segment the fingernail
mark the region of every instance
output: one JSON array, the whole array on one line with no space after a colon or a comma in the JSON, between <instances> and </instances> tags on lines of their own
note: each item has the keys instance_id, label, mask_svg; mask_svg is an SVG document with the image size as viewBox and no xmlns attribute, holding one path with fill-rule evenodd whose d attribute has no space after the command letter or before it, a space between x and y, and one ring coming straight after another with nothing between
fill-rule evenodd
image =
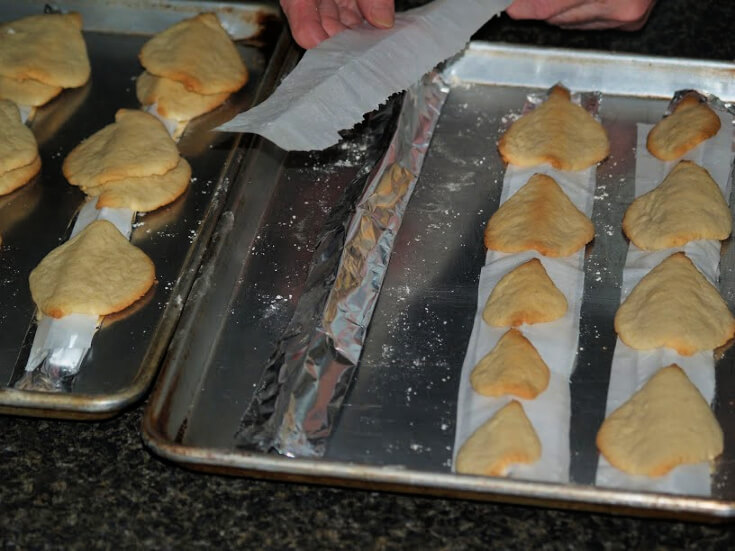
<instances>
[{"instance_id":1,"label":"fingernail","mask_svg":"<svg viewBox=\"0 0 735 551\"><path fill-rule=\"evenodd\" d=\"M372 21L375 26L385 28L389 28L393 26L394 22L394 12L390 8L383 6L375 6L371 11L371 16Z\"/></svg>"}]
</instances>

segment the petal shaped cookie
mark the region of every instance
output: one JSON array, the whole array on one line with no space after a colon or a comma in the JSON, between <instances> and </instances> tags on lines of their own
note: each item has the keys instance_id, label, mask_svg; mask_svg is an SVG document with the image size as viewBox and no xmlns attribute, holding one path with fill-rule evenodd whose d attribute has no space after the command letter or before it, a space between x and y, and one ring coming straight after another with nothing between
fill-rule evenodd
<instances>
[{"instance_id":1,"label":"petal shaped cookie","mask_svg":"<svg viewBox=\"0 0 735 551\"><path fill-rule=\"evenodd\" d=\"M0 174L0 196L7 194L24 185L30 181L40 171L41 165L41 159L38 155L32 162L25 166L14 169Z\"/></svg>"},{"instance_id":2,"label":"petal shaped cookie","mask_svg":"<svg viewBox=\"0 0 735 551\"><path fill-rule=\"evenodd\" d=\"M71 184L88 188L125 178L162 175L174 168L179 162L179 153L176 145L161 122L153 115L137 110L119 109L115 117L115 122L103 128L74 148L65 159L62 167L64 175Z\"/></svg>"},{"instance_id":3,"label":"petal shaped cookie","mask_svg":"<svg viewBox=\"0 0 735 551\"><path fill-rule=\"evenodd\" d=\"M550 375L548 367L534 346L520 331L512 328L500 338L495 347L476 365L471 374L470 379L473 389L480 394L495 397L511 394L525 399L533 399L547 388Z\"/></svg>"},{"instance_id":4,"label":"petal shaped cookie","mask_svg":"<svg viewBox=\"0 0 735 551\"><path fill-rule=\"evenodd\" d=\"M145 70L136 80L136 94L139 101L145 106L156 104L158 112L163 116L170 119L180 121L187 121L213 110L226 101L230 94L229 92L217 94L203 95L187 90L182 83L166 78L155 76Z\"/></svg>"},{"instance_id":5,"label":"petal shaped cookie","mask_svg":"<svg viewBox=\"0 0 735 551\"><path fill-rule=\"evenodd\" d=\"M533 324L553 321L563 316L567 310L567 301L565 297L549 277L543 265L539 260L534 258L511 271L502 277L489 296L483 311L483 320L490 325L496 327L517 326L524 323Z\"/></svg>"},{"instance_id":6,"label":"petal shaped cookie","mask_svg":"<svg viewBox=\"0 0 735 551\"><path fill-rule=\"evenodd\" d=\"M571 201L554 179L544 174L534 174L527 183L504 203L499 208L489 220L484 236L485 245L488 249L511 253L533 250L550 257L562 257L571 255L591 241L594 237L594 225Z\"/></svg>"},{"instance_id":7,"label":"petal shaped cookie","mask_svg":"<svg viewBox=\"0 0 735 551\"><path fill-rule=\"evenodd\" d=\"M660 369L645 385L603 422L596 439L598 448L611 465L629 474L655 477L664 475L677 466L712 460L723 452L723 433L707 402L681 369L675 364Z\"/></svg>"},{"instance_id":8,"label":"petal shaped cookie","mask_svg":"<svg viewBox=\"0 0 735 551\"><path fill-rule=\"evenodd\" d=\"M72 88L81 86L89 80L91 69L82 32L82 17L79 13L35 15L0 24L0 75L17 80L32 79L54 87Z\"/></svg>"},{"instance_id":9,"label":"petal shaped cookie","mask_svg":"<svg viewBox=\"0 0 735 551\"><path fill-rule=\"evenodd\" d=\"M637 198L628 208L623 219L623 230L630 240L638 247L644 250L656 250L681 246L690 241L703 239L724 240L730 235L732 227L730 210L720 189L705 169L690 161L680 161L657 188Z\"/></svg>"},{"instance_id":10,"label":"petal shaped cookie","mask_svg":"<svg viewBox=\"0 0 735 551\"><path fill-rule=\"evenodd\" d=\"M59 94L64 89L57 86L51 86L32 79L18 80L0 75L0 99L7 99L21 105L25 105L37 107L45 104Z\"/></svg>"},{"instance_id":11,"label":"petal shaped cookie","mask_svg":"<svg viewBox=\"0 0 735 551\"><path fill-rule=\"evenodd\" d=\"M720 130L721 122L717 114L705 103L700 101L696 95L688 95L678 103L671 114L660 121L651 129L647 138L647 148L651 154L660 159L666 161L675 160L704 141L715 135Z\"/></svg>"},{"instance_id":12,"label":"petal shaped cookie","mask_svg":"<svg viewBox=\"0 0 735 551\"><path fill-rule=\"evenodd\" d=\"M82 188L89 196L98 196L97 208L127 208L139 212L147 212L152 211L172 202L185 192L191 179L191 167L185 159L181 158L178 164L175 168L163 175L134 178L126 178L90 188Z\"/></svg>"},{"instance_id":13,"label":"petal shaped cookie","mask_svg":"<svg viewBox=\"0 0 735 551\"><path fill-rule=\"evenodd\" d=\"M177 23L153 37L144 44L139 56L141 63L149 73L183 83L187 90L202 94L216 94L234 92L244 85L248 77L246 68L234 44L214 13L204 13Z\"/></svg>"},{"instance_id":14,"label":"petal shaped cookie","mask_svg":"<svg viewBox=\"0 0 735 551\"><path fill-rule=\"evenodd\" d=\"M555 86L551 91L548 99L535 109L516 120L501 138L498 145L499 152L505 162L523 167L547 163L557 169L575 171L587 168L606 158L609 153L609 143L607 135L603 127L593 116L580 106L571 102L569 91L560 86Z\"/></svg>"},{"instance_id":15,"label":"petal shaped cookie","mask_svg":"<svg viewBox=\"0 0 735 551\"><path fill-rule=\"evenodd\" d=\"M28 166L38 157L38 150L35 137L29 128L23 124L18 107L12 102L8 100L0 100L0 175L12 170Z\"/></svg>"},{"instance_id":16,"label":"petal shaped cookie","mask_svg":"<svg viewBox=\"0 0 735 551\"><path fill-rule=\"evenodd\" d=\"M490 476L504 476L509 465L519 463L530 464L536 462L541 456L541 443L532 425L519 402L513 400L497 412L492 418L477 429L462 446L457 455L455 467L457 473Z\"/></svg>"},{"instance_id":17,"label":"petal shaped cookie","mask_svg":"<svg viewBox=\"0 0 735 551\"><path fill-rule=\"evenodd\" d=\"M155 277L154 265L145 253L130 243L113 224L105 220L98 220L89 225L73 238L50 252L30 274L29 281L32 297L41 312L56 319L74 313L102 316L122 310L143 296L153 284Z\"/></svg>"},{"instance_id":18,"label":"petal shaped cookie","mask_svg":"<svg viewBox=\"0 0 735 551\"><path fill-rule=\"evenodd\" d=\"M699 351L715 349L730 340L735 334L735 319L717 291L682 252L670 256L643 277L620 307L615 316L615 330L622 341L633 349L646 350L664 347L672 348L682 355L691 355Z\"/></svg>"}]
</instances>

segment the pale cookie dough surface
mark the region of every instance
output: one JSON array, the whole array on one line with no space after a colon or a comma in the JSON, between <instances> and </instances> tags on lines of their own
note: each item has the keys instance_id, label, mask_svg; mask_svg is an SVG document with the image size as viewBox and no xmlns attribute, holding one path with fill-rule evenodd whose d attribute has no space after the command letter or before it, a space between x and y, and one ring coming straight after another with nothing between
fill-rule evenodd
<instances>
[{"instance_id":1,"label":"pale cookie dough surface","mask_svg":"<svg viewBox=\"0 0 735 551\"><path fill-rule=\"evenodd\" d=\"M73 149L65 159L62 167L64 175L72 185L89 188L114 181L132 177L142 177L165 174L179 163L179 151L163 124L153 115L137 110L120 109L115 115L115 122L97 132Z\"/></svg>"},{"instance_id":2,"label":"pale cookie dough surface","mask_svg":"<svg viewBox=\"0 0 735 551\"><path fill-rule=\"evenodd\" d=\"M567 300L549 277L542 263L537 259L533 259L519 266L502 277L489 296L483 311L483 320L491 326L500 327L517 326L524 323L529 324L548 322L561 318L567 311Z\"/></svg>"},{"instance_id":3,"label":"pale cookie dough surface","mask_svg":"<svg viewBox=\"0 0 735 551\"><path fill-rule=\"evenodd\" d=\"M674 253L643 277L617 311L615 318L615 330L622 341L631 348L638 350L648 350L663 347L671 348L683 355L691 355L702 350L712 350L726 343L735 335L735 319L718 292L683 253Z\"/></svg>"},{"instance_id":4,"label":"pale cookie dough surface","mask_svg":"<svg viewBox=\"0 0 735 551\"><path fill-rule=\"evenodd\" d=\"M40 171L41 165L41 159L38 155L32 162L25 166L14 169L0 174L0 196L10 193L26 184Z\"/></svg>"},{"instance_id":5,"label":"pale cookie dough surface","mask_svg":"<svg viewBox=\"0 0 735 551\"><path fill-rule=\"evenodd\" d=\"M604 421L597 435L597 444L600 451L611 465L631 475L663 476L678 465L711 461L723 452L723 433L709 406L698 390L678 366L673 364L659 370L643 387Z\"/></svg>"},{"instance_id":6,"label":"pale cookie dough surface","mask_svg":"<svg viewBox=\"0 0 735 551\"><path fill-rule=\"evenodd\" d=\"M644 250L656 250L681 246L690 241L703 239L724 240L730 235L732 226L730 210L719 187L706 170L695 163L688 161L680 161L657 188L637 198L627 210L623 219L623 229L627 237L638 247Z\"/></svg>"},{"instance_id":7,"label":"pale cookie dough surface","mask_svg":"<svg viewBox=\"0 0 735 551\"><path fill-rule=\"evenodd\" d=\"M185 159L181 158L178 165L172 170L161 176L151 176L135 178L126 178L90 188L81 188L84 192L91 196L98 196L97 208L126 208L139 212L147 212L152 211L172 202L185 192L190 182L191 174L191 167Z\"/></svg>"},{"instance_id":8,"label":"pale cookie dough surface","mask_svg":"<svg viewBox=\"0 0 735 551\"><path fill-rule=\"evenodd\" d=\"M511 253L534 250L545 256L554 257L569 256L590 242L594 237L594 225L571 201L554 179L544 174L534 174L527 183L504 203L499 208L489 220L484 236L485 245L488 249Z\"/></svg>"},{"instance_id":9,"label":"pale cookie dough surface","mask_svg":"<svg viewBox=\"0 0 735 551\"><path fill-rule=\"evenodd\" d=\"M704 141L715 135L719 131L721 124L720 118L706 103L700 102L698 97L691 95L682 99L677 105L671 114L660 121L651 130L647 139L647 147L651 154L660 159L666 161L675 160Z\"/></svg>"},{"instance_id":10,"label":"pale cookie dough surface","mask_svg":"<svg viewBox=\"0 0 735 551\"><path fill-rule=\"evenodd\" d=\"M492 418L477 429L462 446L456 458L455 469L457 473L490 476L505 476L508 466L519 463L530 464L536 462L541 456L541 443L534 429L519 402L513 400L497 412Z\"/></svg>"},{"instance_id":11,"label":"pale cookie dough surface","mask_svg":"<svg viewBox=\"0 0 735 551\"><path fill-rule=\"evenodd\" d=\"M230 94L229 92L205 95L187 90L182 83L167 78L154 76L145 70L136 80L136 95L141 104L145 106L156 104L158 112L164 117L178 121L187 121L213 110L226 101Z\"/></svg>"},{"instance_id":12,"label":"pale cookie dough surface","mask_svg":"<svg viewBox=\"0 0 735 551\"><path fill-rule=\"evenodd\" d=\"M0 75L18 80L32 79L51 86L69 88L81 86L89 79L91 71L85 43L81 32L82 26L82 17L77 13L36 15L0 24Z\"/></svg>"},{"instance_id":13,"label":"pale cookie dough surface","mask_svg":"<svg viewBox=\"0 0 735 551\"><path fill-rule=\"evenodd\" d=\"M8 100L0 100L0 175L9 171L29 165L38 157L38 150L35 137L29 128L23 124L18 107L12 102Z\"/></svg>"},{"instance_id":14,"label":"pale cookie dough surface","mask_svg":"<svg viewBox=\"0 0 735 551\"><path fill-rule=\"evenodd\" d=\"M45 104L58 95L64 89L57 86L51 86L32 79L18 80L0 75L0 99L5 99L10 100L20 105L24 105L36 107Z\"/></svg>"},{"instance_id":15,"label":"pale cookie dough surface","mask_svg":"<svg viewBox=\"0 0 735 551\"><path fill-rule=\"evenodd\" d=\"M571 102L569 91L557 85L552 90L547 100L538 107L515 121L501 138L498 145L499 152L505 162L523 167L546 163L559 170L577 171L587 168L606 158L609 153L609 143L607 135L603 127L593 116L580 106Z\"/></svg>"},{"instance_id":16,"label":"pale cookie dough surface","mask_svg":"<svg viewBox=\"0 0 735 551\"><path fill-rule=\"evenodd\" d=\"M502 336L494 348L480 360L471 373L470 379L473 389L481 395L496 397L511 394L524 399L533 399L547 388L549 381L550 373L548 367L531 342L517 329L511 329Z\"/></svg>"},{"instance_id":17,"label":"pale cookie dough surface","mask_svg":"<svg viewBox=\"0 0 735 551\"><path fill-rule=\"evenodd\" d=\"M41 312L51 317L58 318L74 313L101 316L122 310L142 297L154 283L155 272L153 263L147 255L128 241L113 224L105 220L99 220L92 223L73 238L50 252L30 274L29 280L32 297Z\"/></svg>"},{"instance_id":18,"label":"pale cookie dough surface","mask_svg":"<svg viewBox=\"0 0 735 551\"><path fill-rule=\"evenodd\" d=\"M195 17L179 22L151 38L143 47L139 55L141 63L150 74L180 82L189 90L201 94L217 94L234 92L244 85L248 77L246 68L234 44L219 22L217 16L211 13L204 13Z\"/></svg>"}]
</instances>

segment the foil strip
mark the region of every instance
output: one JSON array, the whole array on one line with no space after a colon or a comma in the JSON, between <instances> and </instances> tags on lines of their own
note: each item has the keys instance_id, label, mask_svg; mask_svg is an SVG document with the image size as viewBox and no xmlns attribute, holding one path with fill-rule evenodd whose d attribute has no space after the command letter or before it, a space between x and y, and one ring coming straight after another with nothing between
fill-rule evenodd
<instances>
[{"instance_id":1,"label":"foil strip","mask_svg":"<svg viewBox=\"0 0 735 551\"><path fill-rule=\"evenodd\" d=\"M437 121L449 89L438 74L431 74L407 91L387 152L367 176L363 173L349 186L341 205L335 207L315 253L305 290L284 336L264 372L258 389L244 416L237 438L239 447L278 452L289 457L316 457L325 454L328 439L355 372L397 234L414 188ZM354 214L346 216L354 208Z\"/></svg>"}]
</instances>

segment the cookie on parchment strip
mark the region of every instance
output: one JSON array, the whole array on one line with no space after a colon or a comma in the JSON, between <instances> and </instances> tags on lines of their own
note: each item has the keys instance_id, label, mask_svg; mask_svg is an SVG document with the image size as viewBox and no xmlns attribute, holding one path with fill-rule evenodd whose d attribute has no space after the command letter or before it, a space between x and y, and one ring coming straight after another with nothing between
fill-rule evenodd
<instances>
[{"instance_id":1,"label":"cookie on parchment strip","mask_svg":"<svg viewBox=\"0 0 735 551\"><path fill-rule=\"evenodd\" d=\"M89 188L125 178L162 175L173 169L179 162L179 153L176 145L161 122L155 116L139 110L119 109L115 116L115 122L106 126L76 146L64 160L62 168L64 175L72 185Z\"/></svg>"},{"instance_id":2,"label":"cookie on parchment strip","mask_svg":"<svg viewBox=\"0 0 735 551\"><path fill-rule=\"evenodd\" d=\"M34 162L38 155L38 149L35 137L32 132L22 121L19 109L11 100L0 100L0 175L12 170L27 166Z\"/></svg>"},{"instance_id":3,"label":"cookie on parchment strip","mask_svg":"<svg viewBox=\"0 0 735 551\"><path fill-rule=\"evenodd\" d=\"M183 157L179 162L176 167L163 175L126 178L89 188L81 187L82 191L91 196L98 196L96 208L126 208L139 212L147 212L155 210L172 202L184 193L188 187L191 177L191 168L189 164Z\"/></svg>"},{"instance_id":4,"label":"cookie on parchment strip","mask_svg":"<svg viewBox=\"0 0 735 551\"><path fill-rule=\"evenodd\" d=\"M511 253L534 250L545 256L554 257L562 257L571 255L591 241L594 237L594 226L587 216L578 210L554 179L544 174L534 174L524 186L499 207L489 220L484 236L485 245L488 249Z\"/></svg>"},{"instance_id":5,"label":"cookie on parchment strip","mask_svg":"<svg viewBox=\"0 0 735 551\"><path fill-rule=\"evenodd\" d=\"M187 121L213 110L226 101L230 94L229 92L205 95L187 90L182 83L167 78L155 76L145 70L136 80L136 95L141 104L145 106L156 104L157 111L161 116L178 121Z\"/></svg>"},{"instance_id":6,"label":"cookie on parchment strip","mask_svg":"<svg viewBox=\"0 0 735 551\"><path fill-rule=\"evenodd\" d=\"M574 171L585 169L606 158L610 149L608 137L602 125L588 112L580 106L572 103L569 91L561 86L555 86L544 103L515 121L500 139L498 147L501 156L506 163L524 167L547 163L556 169Z\"/></svg>"},{"instance_id":7,"label":"cookie on parchment strip","mask_svg":"<svg viewBox=\"0 0 735 551\"><path fill-rule=\"evenodd\" d=\"M155 271L153 263L143 251L129 242L110 221L98 220L90 224L74 237L49 253L30 274L29 281L32 298L41 312L56 319L74 313L101 316L119 311L132 304L144 295L154 283Z\"/></svg>"},{"instance_id":8,"label":"cookie on parchment strip","mask_svg":"<svg viewBox=\"0 0 735 551\"><path fill-rule=\"evenodd\" d=\"M90 76L91 70L86 47L82 33L82 17L79 13L35 15L0 24L0 75L17 80L33 79L49 86L68 88L80 87L87 82Z\"/></svg>"},{"instance_id":9,"label":"cookie on parchment strip","mask_svg":"<svg viewBox=\"0 0 735 551\"><path fill-rule=\"evenodd\" d=\"M692 161L680 161L658 187L634 200L625 213L622 224L624 233L636 246L644 250L657 250L681 246L690 241L703 239L724 240L731 234L732 224L730 209L719 187L706 170Z\"/></svg>"},{"instance_id":10,"label":"cookie on parchment strip","mask_svg":"<svg viewBox=\"0 0 735 551\"><path fill-rule=\"evenodd\" d=\"M682 252L671 255L642 278L616 312L614 323L615 329L622 342L635 350L647 350L664 347L672 348L680 354L688 356L700 351L712 350L728 342L735 334L735 319L717 290Z\"/></svg>"},{"instance_id":11,"label":"cookie on parchment strip","mask_svg":"<svg viewBox=\"0 0 735 551\"><path fill-rule=\"evenodd\" d=\"M712 109L695 94L691 94L684 97L676 106L671 114L660 121L651 129L647 138L647 148L651 154L663 161L675 160L704 141L717 134L721 126L720 118Z\"/></svg>"},{"instance_id":12,"label":"cookie on parchment strip","mask_svg":"<svg viewBox=\"0 0 735 551\"><path fill-rule=\"evenodd\" d=\"M45 104L55 97L64 89L58 86L51 86L32 79L18 80L0 75L0 99L6 99L15 102L16 104L37 107Z\"/></svg>"},{"instance_id":13,"label":"cookie on parchment strip","mask_svg":"<svg viewBox=\"0 0 735 551\"><path fill-rule=\"evenodd\" d=\"M149 73L183 83L186 89L199 94L211 94L230 93L239 89L246 83L248 75L245 65L229 35L222 27L216 15L212 13L202 13L192 18L181 21L154 36L144 44L139 55L141 63Z\"/></svg>"},{"instance_id":14,"label":"cookie on parchment strip","mask_svg":"<svg viewBox=\"0 0 735 551\"><path fill-rule=\"evenodd\" d=\"M492 350L480 360L471 373L470 380L473 389L481 395L496 397L511 394L524 399L534 399L547 388L550 376L549 368L531 342L518 329L512 328L503 335Z\"/></svg>"},{"instance_id":15,"label":"cookie on parchment strip","mask_svg":"<svg viewBox=\"0 0 735 551\"><path fill-rule=\"evenodd\" d=\"M0 196L10 193L26 184L35 176L39 173L41 166L41 159L38 155L32 162L25 166L14 169L0 174Z\"/></svg>"},{"instance_id":16,"label":"cookie on parchment strip","mask_svg":"<svg viewBox=\"0 0 735 551\"><path fill-rule=\"evenodd\" d=\"M659 370L648 382L604 421L596 437L598 449L611 465L629 474L655 477L664 475L679 465L711 461L723 452L723 432L708 404L680 367L673 364Z\"/></svg>"},{"instance_id":17,"label":"cookie on parchment strip","mask_svg":"<svg viewBox=\"0 0 735 551\"><path fill-rule=\"evenodd\" d=\"M518 326L522 324L533 324L553 321L560 318L566 313L568 305L565 297L549 277L543 265L538 259L534 258L517 267L502 277L489 296L483 311L483 320L491 326L500 327Z\"/></svg>"},{"instance_id":18,"label":"cookie on parchment strip","mask_svg":"<svg viewBox=\"0 0 735 551\"><path fill-rule=\"evenodd\" d=\"M504 476L509 466L520 463L531 464L537 461L541 456L541 443L520 402L513 400L496 412L494 416L482 425L465 441L457 455L455 469L457 473L490 476Z\"/></svg>"}]
</instances>

